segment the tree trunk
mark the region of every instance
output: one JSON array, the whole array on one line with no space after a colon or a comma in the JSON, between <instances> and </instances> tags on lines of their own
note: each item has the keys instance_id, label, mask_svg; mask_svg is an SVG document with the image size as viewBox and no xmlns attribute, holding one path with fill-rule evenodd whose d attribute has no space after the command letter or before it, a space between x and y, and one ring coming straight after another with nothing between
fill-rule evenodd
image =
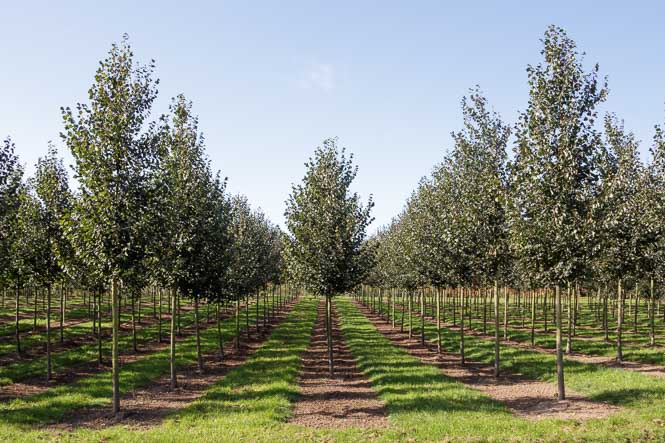
<instances>
[{"instance_id":1,"label":"tree trunk","mask_svg":"<svg viewBox=\"0 0 665 443\"><path fill-rule=\"evenodd\" d=\"M178 298L176 289L172 289L171 298L171 313L170 340L170 385L171 389L175 389L178 387L176 371L176 364L175 360L176 350L177 317L178 309Z\"/></svg>"},{"instance_id":2,"label":"tree trunk","mask_svg":"<svg viewBox=\"0 0 665 443\"><path fill-rule=\"evenodd\" d=\"M15 317L15 332L16 344L17 354L21 354L20 328L20 291L18 287L16 288Z\"/></svg>"},{"instance_id":3,"label":"tree trunk","mask_svg":"<svg viewBox=\"0 0 665 443\"><path fill-rule=\"evenodd\" d=\"M112 381L113 387L112 410L114 414L117 414L120 410L119 370L120 372L119 361L119 344L118 340L119 336L120 316L120 298L118 292L118 279L114 276L111 282L112 325Z\"/></svg>"},{"instance_id":4,"label":"tree trunk","mask_svg":"<svg viewBox=\"0 0 665 443\"><path fill-rule=\"evenodd\" d=\"M495 339L494 352L495 356L494 361L494 376L498 378L500 371L500 343L499 320L499 301L498 284L498 280L495 280L494 285L494 305Z\"/></svg>"},{"instance_id":5,"label":"tree trunk","mask_svg":"<svg viewBox=\"0 0 665 443\"><path fill-rule=\"evenodd\" d=\"M609 340L609 332L608 309L608 300L609 294L606 286L604 291L603 298L603 320L604 336L604 340L607 341Z\"/></svg>"},{"instance_id":6,"label":"tree trunk","mask_svg":"<svg viewBox=\"0 0 665 443\"><path fill-rule=\"evenodd\" d=\"M47 295L46 318L46 343L47 363L46 380L50 381L52 377L52 371L51 348L51 330L50 326L52 289L52 285L49 283L47 286Z\"/></svg>"},{"instance_id":7,"label":"tree trunk","mask_svg":"<svg viewBox=\"0 0 665 443\"><path fill-rule=\"evenodd\" d=\"M235 316L235 324L236 328L235 341L235 346L236 350L240 350L240 297L238 296L236 297Z\"/></svg>"},{"instance_id":8,"label":"tree trunk","mask_svg":"<svg viewBox=\"0 0 665 443\"><path fill-rule=\"evenodd\" d=\"M441 325L441 314L440 299L441 295L440 292L440 288L437 287L435 292L436 298L436 310L437 332L437 353L441 355L442 349Z\"/></svg>"},{"instance_id":9,"label":"tree trunk","mask_svg":"<svg viewBox=\"0 0 665 443\"><path fill-rule=\"evenodd\" d=\"M66 292L63 285L61 285L60 290L60 343L63 344L64 342L64 323L65 319L66 299Z\"/></svg>"},{"instance_id":10,"label":"tree trunk","mask_svg":"<svg viewBox=\"0 0 665 443\"><path fill-rule=\"evenodd\" d=\"M560 287L557 283L555 290L555 317L556 327L556 353L557 375L558 397L559 400L565 400L564 368L562 342L561 315L562 317L561 308L561 294Z\"/></svg>"},{"instance_id":11,"label":"tree trunk","mask_svg":"<svg viewBox=\"0 0 665 443\"><path fill-rule=\"evenodd\" d=\"M216 313L216 320L217 326L218 340L220 355L220 361L224 359L224 354L223 337L221 327L221 313L220 311L221 309L219 301L216 306L217 306Z\"/></svg>"},{"instance_id":12,"label":"tree trunk","mask_svg":"<svg viewBox=\"0 0 665 443\"><path fill-rule=\"evenodd\" d=\"M565 352L568 356L572 351L572 320L573 316L572 311L573 306L572 299L571 286L568 282L567 293L567 321L568 325L567 330L567 338Z\"/></svg>"},{"instance_id":13,"label":"tree trunk","mask_svg":"<svg viewBox=\"0 0 665 443\"><path fill-rule=\"evenodd\" d=\"M131 294L130 295L131 301L130 299L131 307L131 313L132 335L132 348L134 353L138 352L137 351L136 329L135 310L135 299L134 294L129 293Z\"/></svg>"},{"instance_id":14,"label":"tree trunk","mask_svg":"<svg viewBox=\"0 0 665 443\"><path fill-rule=\"evenodd\" d=\"M509 304L509 293L506 287L503 288L504 294L504 332L503 336L504 340L508 340L508 326Z\"/></svg>"},{"instance_id":15,"label":"tree trunk","mask_svg":"<svg viewBox=\"0 0 665 443\"><path fill-rule=\"evenodd\" d=\"M620 278L618 281L617 296L618 300L617 327L617 362L621 363L623 361L622 348L622 336L623 316L624 302L623 297L622 282Z\"/></svg>"},{"instance_id":16,"label":"tree trunk","mask_svg":"<svg viewBox=\"0 0 665 443\"><path fill-rule=\"evenodd\" d=\"M531 299L532 297L531 304L531 345L535 347L535 329L536 309L537 297L537 293L534 289L531 294Z\"/></svg>"},{"instance_id":17,"label":"tree trunk","mask_svg":"<svg viewBox=\"0 0 665 443\"><path fill-rule=\"evenodd\" d=\"M408 337L412 339L412 331L413 327L412 322L413 298L413 295L411 291L409 291L408 298L408 323L409 321L408 328Z\"/></svg>"},{"instance_id":18,"label":"tree trunk","mask_svg":"<svg viewBox=\"0 0 665 443\"><path fill-rule=\"evenodd\" d=\"M157 290L158 292L158 298L159 306L157 315L158 331L158 343L162 343L162 290L161 288Z\"/></svg>"},{"instance_id":19,"label":"tree trunk","mask_svg":"<svg viewBox=\"0 0 665 443\"><path fill-rule=\"evenodd\" d=\"M424 290L421 290L420 295L420 302L421 330L421 344L425 346L425 297Z\"/></svg>"},{"instance_id":20,"label":"tree trunk","mask_svg":"<svg viewBox=\"0 0 665 443\"><path fill-rule=\"evenodd\" d=\"M460 346L460 354L461 364L464 365L465 363L464 334L464 289L460 287Z\"/></svg>"},{"instance_id":21,"label":"tree trunk","mask_svg":"<svg viewBox=\"0 0 665 443\"><path fill-rule=\"evenodd\" d=\"M194 293L194 317L195 329L196 341L197 363L199 372L203 372L204 370L202 355L201 350L200 334L199 325L199 295Z\"/></svg>"},{"instance_id":22,"label":"tree trunk","mask_svg":"<svg viewBox=\"0 0 665 443\"><path fill-rule=\"evenodd\" d=\"M649 319L650 335L650 346L654 347L656 343L655 340L655 316L654 312L655 304L654 281L654 277L651 277L650 280Z\"/></svg>"},{"instance_id":23,"label":"tree trunk","mask_svg":"<svg viewBox=\"0 0 665 443\"><path fill-rule=\"evenodd\" d=\"M103 356L102 347L102 312L101 307L102 303L101 299L102 295L101 290L95 292L98 294L96 295L97 299L96 304L96 310L95 314L97 318L97 330L98 352L98 365L102 365Z\"/></svg>"}]
</instances>

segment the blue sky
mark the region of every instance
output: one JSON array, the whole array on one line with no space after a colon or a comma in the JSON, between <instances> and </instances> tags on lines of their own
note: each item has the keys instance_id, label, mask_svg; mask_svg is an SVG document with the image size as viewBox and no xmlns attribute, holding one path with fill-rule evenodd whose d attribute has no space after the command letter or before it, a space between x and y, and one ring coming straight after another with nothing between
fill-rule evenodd
<instances>
[{"instance_id":1,"label":"blue sky","mask_svg":"<svg viewBox=\"0 0 665 443\"><path fill-rule=\"evenodd\" d=\"M28 170L45 151L49 139L60 145L61 118L59 108L85 100L99 59L103 59L111 44L128 32L138 61L156 60L161 93L153 114L165 113L170 97L182 92L193 101L214 167L229 177L229 190L246 194L254 206L260 206L274 222L282 224L284 204L293 183L303 178L305 161L324 138L334 136L353 153L360 168L355 188L362 196L375 195L375 226L388 222L400 209L410 193L451 145L450 132L461 127L459 101L469 88L478 83L496 110L512 123L527 100L526 65L539 62L540 38L549 24L563 26L587 55L587 64L600 63L601 73L609 77L610 95L601 112L614 111L643 142L642 151L647 152L655 123L665 123L665 25L665 4L660 2L504 1L469 2L421 1L261 1L213 2L83 1L37 2L0 0L0 136L11 135ZM61 146L68 165L72 161Z\"/></svg>"}]
</instances>

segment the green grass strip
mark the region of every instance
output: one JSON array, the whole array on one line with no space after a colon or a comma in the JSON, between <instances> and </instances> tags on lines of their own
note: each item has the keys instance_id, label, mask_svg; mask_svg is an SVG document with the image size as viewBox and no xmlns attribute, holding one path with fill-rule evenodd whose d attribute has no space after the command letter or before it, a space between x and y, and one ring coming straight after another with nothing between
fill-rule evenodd
<instances>
[{"instance_id":1,"label":"green grass strip","mask_svg":"<svg viewBox=\"0 0 665 443\"><path fill-rule=\"evenodd\" d=\"M665 428L662 421L665 417L665 380L626 370L565 360L565 379L567 387L595 401L602 401L625 407L625 411L603 419L585 421L574 426L575 436L582 440L617 441L640 441L654 439L665 440ZM539 380L556 383L556 359L554 355L523 348L501 344L501 369ZM494 339L469 335L465 335L465 355L468 360L492 364L494 360ZM449 352L459 353L460 335L458 331L442 327L442 341L444 349ZM427 339L432 341L436 340L436 326L429 317L425 323L425 334ZM420 316L414 312L414 325L420 325ZM420 333L414 327L414 337ZM396 317L400 315L398 310Z\"/></svg>"}]
</instances>

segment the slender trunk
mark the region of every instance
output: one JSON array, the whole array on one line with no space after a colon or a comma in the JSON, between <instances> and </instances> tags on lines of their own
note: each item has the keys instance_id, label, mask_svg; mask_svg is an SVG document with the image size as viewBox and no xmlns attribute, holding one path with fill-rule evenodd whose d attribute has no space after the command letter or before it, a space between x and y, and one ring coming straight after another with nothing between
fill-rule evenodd
<instances>
[{"instance_id":1,"label":"slender trunk","mask_svg":"<svg viewBox=\"0 0 665 443\"><path fill-rule=\"evenodd\" d=\"M441 314L440 299L441 295L440 292L440 288L437 287L435 292L436 300L436 310L437 332L437 353L441 355L442 349L441 325Z\"/></svg>"},{"instance_id":2,"label":"slender trunk","mask_svg":"<svg viewBox=\"0 0 665 443\"><path fill-rule=\"evenodd\" d=\"M176 363L175 359L176 353L176 343L177 325L178 297L176 288L171 290L171 314L170 337L170 385L171 389L176 389L178 386L176 370Z\"/></svg>"},{"instance_id":3,"label":"slender trunk","mask_svg":"<svg viewBox=\"0 0 665 443\"><path fill-rule=\"evenodd\" d=\"M197 363L199 372L203 372L204 370L202 355L201 350L200 332L199 325L199 297L198 293L194 293L194 317L195 329L196 341Z\"/></svg>"},{"instance_id":4,"label":"slender trunk","mask_svg":"<svg viewBox=\"0 0 665 443\"><path fill-rule=\"evenodd\" d=\"M52 370L51 347L51 330L50 326L52 289L52 285L49 283L47 286L47 295L46 318L46 343L47 361L46 380L50 381L52 377Z\"/></svg>"},{"instance_id":5,"label":"slender trunk","mask_svg":"<svg viewBox=\"0 0 665 443\"><path fill-rule=\"evenodd\" d=\"M465 312L464 307L464 289L465 288L461 287L459 292L460 296L460 354L461 364L464 365L465 363L465 359L464 336L464 316Z\"/></svg>"},{"instance_id":6,"label":"slender trunk","mask_svg":"<svg viewBox=\"0 0 665 443\"><path fill-rule=\"evenodd\" d=\"M622 280L620 279L618 280L617 295L618 302L617 325L617 360L620 364L623 360L622 349L622 336L623 316L624 305L622 285Z\"/></svg>"},{"instance_id":7,"label":"slender trunk","mask_svg":"<svg viewBox=\"0 0 665 443\"><path fill-rule=\"evenodd\" d=\"M568 282L567 291L567 338L565 352L568 356L572 351L572 310L573 306L572 299L571 286Z\"/></svg>"},{"instance_id":8,"label":"slender trunk","mask_svg":"<svg viewBox=\"0 0 665 443\"><path fill-rule=\"evenodd\" d=\"M531 293L531 345L535 347L535 327L536 313L537 293L534 289Z\"/></svg>"},{"instance_id":9,"label":"slender trunk","mask_svg":"<svg viewBox=\"0 0 665 443\"><path fill-rule=\"evenodd\" d=\"M102 303L101 299L102 295L101 290L95 292L97 292L96 310L95 314L97 318L97 331L98 353L98 365L102 365L103 358L102 345L102 311L101 307Z\"/></svg>"},{"instance_id":10,"label":"slender trunk","mask_svg":"<svg viewBox=\"0 0 665 443\"><path fill-rule=\"evenodd\" d=\"M509 304L509 293L506 287L503 288L504 294L504 332L503 336L504 340L508 340L508 326Z\"/></svg>"},{"instance_id":11,"label":"slender trunk","mask_svg":"<svg viewBox=\"0 0 665 443\"><path fill-rule=\"evenodd\" d=\"M63 285L61 285L60 290L60 332L59 330L60 336L60 343L63 344L64 342L64 323L65 319L66 299L66 292Z\"/></svg>"},{"instance_id":12,"label":"slender trunk","mask_svg":"<svg viewBox=\"0 0 665 443\"><path fill-rule=\"evenodd\" d=\"M420 295L420 302L421 330L421 344L424 345L425 343L425 299L424 290L421 290Z\"/></svg>"},{"instance_id":13,"label":"slender trunk","mask_svg":"<svg viewBox=\"0 0 665 443\"><path fill-rule=\"evenodd\" d=\"M635 297L633 313L633 331L636 335L638 331L638 321L639 299L639 285L636 281L635 290Z\"/></svg>"},{"instance_id":14,"label":"slender trunk","mask_svg":"<svg viewBox=\"0 0 665 443\"><path fill-rule=\"evenodd\" d=\"M235 314L235 327L236 331L235 338L235 346L236 350L240 350L240 298L238 295L236 299Z\"/></svg>"},{"instance_id":15,"label":"slender trunk","mask_svg":"<svg viewBox=\"0 0 665 443\"><path fill-rule=\"evenodd\" d=\"M609 296L608 291L606 286L604 291L603 298L603 320L604 336L604 340L607 341L609 340L609 332L608 309L608 298Z\"/></svg>"},{"instance_id":16,"label":"slender trunk","mask_svg":"<svg viewBox=\"0 0 665 443\"><path fill-rule=\"evenodd\" d=\"M413 326L412 321L413 299L413 295L411 291L409 291L408 300L408 323L409 321L408 330L408 337L412 339L412 332Z\"/></svg>"},{"instance_id":17,"label":"slender trunk","mask_svg":"<svg viewBox=\"0 0 665 443\"><path fill-rule=\"evenodd\" d=\"M158 343L162 343L162 290L161 288L157 290L158 292L158 296L157 294L159 306L157 313L158 333Z\"/></svg>"},{"instance_id":18,"label":"slender trunk","mask_svg":"<svg viewBox=\"0 0 665 443\"><path fill-rule=\"evenodd\" d=\"M499 321L499 301L498 284L498 280L495 280L494 285L494 311L495 331L494 360L494 376L498 378L500 371L500 344Z\"/></svg>"},{"instance_id":19,"label":"slender trunk","mask_svg":"<svg viewBox=\"0 0 665 443\"><path fill-rule=\"evenodd\" d=\"M21 354L20 328L20 291L18 287L16 288L15 311L15 332L16 344L17 354Z\"/></svg>"},{"instance_id":20,"label":"slender trunk","mask_svg":"<svg viewBox=\"0 0 665 443\"><path fill-rule=\"evenodd\" d=\"M120 400L119 377L120 366L119 357L119 344L118 340L119 336L120 316L120 297L118 291L118 279L114 276L111 282L112 326L112 381L113 387L112 410L114 414L118 413L120 410Z\"/></svg>"},{"instance_id":21,"label":"slender trunk","mask_svg":"<svg viewBox=\"0 0 665 443\"><path fill-rule=\"evenodd\" d=\"M221 326L221 312L220 303L218 302L216 306L217 306L216 313L216 320L217 326L218 340L220 355L220 360L224 360L224 353L223 338Z\"/></svg>"},{"instance_id":22,"label":"slender trunk","mask_svg":"<svg viewBox=\"0 0 665 443\"><path fill-rule=\"evenodd\" d=\"M132 335L132 347L135 354L137 351L137 343L136 330L135 307L135 299L134 294L129 293L131 300L130 299L131 308L131 313Z\"/></svg>"},{"instance_id":23,"label":"slender trunk","mask_svg":"<svg viewBox=\"0 0 665 443\"><path fill-rule=\"evenodd\" d=\"M556 353L557 375L558 397L559 400L565 400L564 370L564 364L563 359L561 317L562 316L561 309L561 294L560 287L557 283L555 290L555 305L556 339Z\"/></svg>"},{"instance_id":24,"label":"slender trunk","mask_svg":"<svg viewBox=\"0 0 665 443\"><path fill-rule=\"evenodd\" d=\"M650 287L649 310L649 317L650 339L650 346L655 346L655 316L654 312L655 304L654 281L654 277L650 277Z\"/></svg>"}]
</instances>

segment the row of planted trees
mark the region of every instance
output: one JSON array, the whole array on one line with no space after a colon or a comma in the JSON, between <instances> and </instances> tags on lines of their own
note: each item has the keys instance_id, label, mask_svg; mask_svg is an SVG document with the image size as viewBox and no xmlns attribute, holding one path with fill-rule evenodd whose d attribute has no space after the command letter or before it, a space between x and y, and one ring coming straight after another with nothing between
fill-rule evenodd
<instances>
[{"instance_id":1,"label":"row of planted trees","mask_svg":"<svg viewBox=\"0 0 665 443\"><path fill-rule=\"evenodd\" d=\"M568 299L568 337L566 350L570 352L579 296L587 297L594 302L596 317L606 332L608 327L608 306L616 306L617 360L622 360L622 334L626 291L630 288L647 300L650 342L655 345L657 301L664 271L665 189L665 133L656 125L649 164L641 163L638 140L610 113L597 125L597 106L607 99L607 81L598 78L598 65L586 72L575 44L562 29L551 26L544 35L541 63L528 66L529 101L514 127L505 123L491 108L477 87L462 100L463 130L453 133L454 147L410 197L402 213L370 240L377 249L375 267L365 281L371 287L388 289L386 300L401 300L411 313L411 294L430 294L419 298L421 304L429 296L439 319L442 305L446 299L459 307L460 349L464 360L464 321L470 302L481 300L487 316L487 302L491 301L490 317L494 319L495 341L495 373L499 373L500 322L507 326L508 297L517 293L530 294L521 307L528 306L534 322L536 311L546 316L550 312L555 323L559 398L564 399L562 332L562 298ZM513 156L509 159L507 147L513 141ZM505 319L499 317L505 299Z\"/></svg>"},{"instance_id":2,"label":"row of planted trees","mask_svg":"<svg viewBox=\"0 0 665 443\"><path fill-rule=\"evenodd\" d=\"M212 171L205 153L205 145L190 103L181 94L172 100L169 114L150 122L151 107L157 96L158 81L154 77L154 63L140 65L136 63L126 36L121 44L112 46L107 58L100 63L86 103L62 109L64 128L60 136L74 159L74 176L79 185L76 191L70 191L67 172L53 145L37 163L34 177L24 180L24 171L11 140L7 139L0 149L0 284L4 293L13 292L16 299L16 346L20 354L19 296L27 288L45 295L47 378L51 379L51 297L56 286L62 295L72 288L94 294L94 315L101 329L101 299L105 292L109 296L112 326L113 411L119 411L119 338L121 299L130 300L134 314L134 303L143 293L157 291L170 299L171 385L176 386L176 333L180 299L192 300L199 368L203 369L199 333L199 307L203 302L217 306L236 301L236 318L243 299L248 306L250 296L256 295L280 283L282 233L260 211L252 210L245 197L228 195L226 180ZM59 318L64 319L65 307L63 302Z\"/></svg>"}]
</instances>

